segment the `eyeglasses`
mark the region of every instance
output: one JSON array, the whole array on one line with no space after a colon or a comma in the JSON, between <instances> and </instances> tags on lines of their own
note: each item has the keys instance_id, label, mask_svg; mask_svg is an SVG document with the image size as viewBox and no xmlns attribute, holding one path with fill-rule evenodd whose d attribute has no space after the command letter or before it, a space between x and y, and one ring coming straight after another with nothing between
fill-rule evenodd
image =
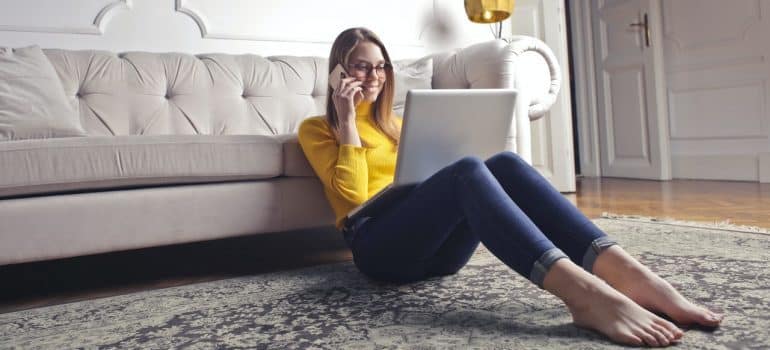
<instances>
[{"instance_id":1,"label":"eyeglasses","mask_svg":"<svg viewBox=\"0 0 770 350\"><path fill-rule=\"evenodd\" d=\"M393 66L389 63L382 63L377 65L373 65L368 63L357 63L353 64L347 64L350 69L350 73L360 78L370 75L372 71L376 72L379 77L384 76L385 72L390 70Z\"/></svg>"}]
</instances>

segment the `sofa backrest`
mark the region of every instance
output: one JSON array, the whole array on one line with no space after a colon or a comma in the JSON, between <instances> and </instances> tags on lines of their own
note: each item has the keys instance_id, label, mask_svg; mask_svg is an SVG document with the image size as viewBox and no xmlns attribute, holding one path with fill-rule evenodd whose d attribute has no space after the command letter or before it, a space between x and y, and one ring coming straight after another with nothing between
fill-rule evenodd
<instances>
[{"instance_id":1,"label":"sofa backrest","mask_svg":"<svg viewBox=\"0 0 770 350\"><path fill-rule=\"evenodd\" d=\"M46 49L45 53L62 81L66 96L79 112L83 127L90 135L239 134L277 135L295 133L301 121L310 116L324 114L327 89L327 59L318 57L276 56L264 57L258 55L157 53L140 52L116 53L106 51ZM520 125L511 130L511 139L516 138L516 129L543 115L552 105L559 90L561 75L557 61L548 47L537 39L519 36L506 41L494 40L413 60L396 61L396 92L393 111L401 115L406 93L410 88L519 88L521 102L530 118L517 118Z\"/></svg>"},{"instance_id":2,"label":"sofa backrest","mask_svg":"<svg viewBox=\"0 0 770 350\"><path fill-rule=\"evenodd\" d=\"M253 55L157 53L135 52L117 54L103 51L81 51L46 49L45 53L58 73L70 102L77 107L85 130L91 135L228 134L247 134L270 135L295 132L300 122L308 116L324 114L326 89L326 78L318 73L328 71L326 59L314 57L264 57Z\"/></svg>"}]
</instances>

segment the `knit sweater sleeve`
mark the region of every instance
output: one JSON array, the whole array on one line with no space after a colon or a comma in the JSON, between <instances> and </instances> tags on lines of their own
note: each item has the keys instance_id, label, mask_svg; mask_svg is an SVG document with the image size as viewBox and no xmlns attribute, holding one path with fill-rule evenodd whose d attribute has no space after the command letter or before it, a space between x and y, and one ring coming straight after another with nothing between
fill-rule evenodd
<instances>
[{"instance_id":1,"label":"knit sweater sleeve","mask_svg":"<svg viewBox=\"0 0 770 350\"><path fill-rule=\"evenodd\" d=\"M340 198L355 205L362 203L368 198L368 169L366 155L367 148L347 144L339 145L327 122L321 117L314 117L305 120L299 127L298 136L300 145L307 159L326 189Z\"/></svg>"}]
</instances>

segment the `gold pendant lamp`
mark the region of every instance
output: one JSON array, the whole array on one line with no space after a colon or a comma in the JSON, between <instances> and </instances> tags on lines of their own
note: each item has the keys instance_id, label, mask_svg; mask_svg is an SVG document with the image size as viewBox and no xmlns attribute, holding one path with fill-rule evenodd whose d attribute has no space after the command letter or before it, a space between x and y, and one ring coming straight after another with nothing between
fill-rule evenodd
<instances>
[{"instance_id":1,"label":"gold pendant lamp","mask_svg":"<svg viewBox=\"0 0 770 350\"><path fill-rule=\"evenodd\" d=\"M477 23L495 23L507 19L513 11L515 0L464 0L466 13L470 21Z\"/></svg>"}]
</instances>

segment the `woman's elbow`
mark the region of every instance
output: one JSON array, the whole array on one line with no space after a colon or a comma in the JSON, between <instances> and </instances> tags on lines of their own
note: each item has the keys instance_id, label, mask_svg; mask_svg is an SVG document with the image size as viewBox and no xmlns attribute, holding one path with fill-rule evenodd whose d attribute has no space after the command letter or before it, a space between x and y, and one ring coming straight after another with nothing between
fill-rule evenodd
<instances>
[{"instance_id":1,"label":"woman's elbow","mask_svg":"<svg viewBox=\"0 0 770 350\"><path fill-rule=\"evenodd\" d=\"M355 205L359 205L364 202L368 199L368 194L363 190L357 190L346 188L338 188L340 187L334 189L344 200L349 202Z\"/></svg>"}]
</instances>

